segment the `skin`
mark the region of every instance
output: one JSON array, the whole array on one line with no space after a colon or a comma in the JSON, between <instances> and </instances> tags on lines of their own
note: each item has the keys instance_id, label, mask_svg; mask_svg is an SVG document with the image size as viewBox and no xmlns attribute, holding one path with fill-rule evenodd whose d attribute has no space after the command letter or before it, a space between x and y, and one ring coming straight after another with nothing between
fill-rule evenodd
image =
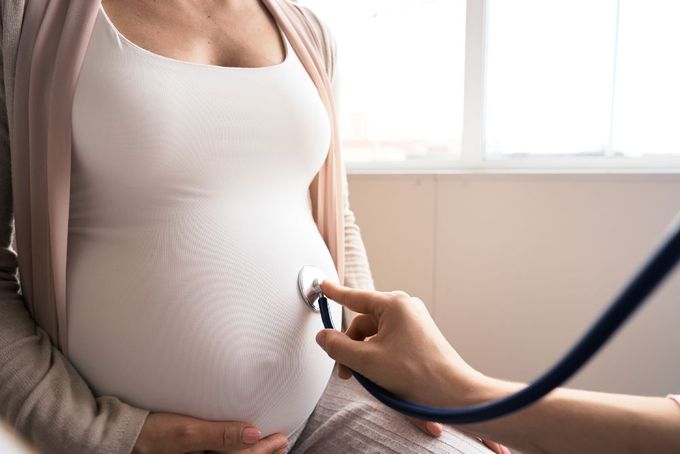
<instances>
[{"instance_id":1,"label":"skin","mask_svg":"<svg viewBox=\"0 0 680 454\"><path fill-rule=\"evenodd\" d=\"M256 0L101 0L105 11L120 33L140 47L169 58L204 64L238 67L254 67L269 66L281 63L285 56L285 49L274 20L264 5Z\"/></svg>"},{"instance_id":2,"label":"skin","mask_svg":"<svg viewBox=\"0 0 680 454\"><path fill-rule=\"evenodd\" d=\"M254 443L247 443L243 436L245 428L254 429L258 432L252 425L241 422L211 422L180 415L165 413L152 413L147 418L133 450L134 454L163 453L239 453L247 454L286 453L288 441L284 434L278 433L260 439Z\"/></svg>"},{"instance_id":3,"label":"skin","mask_svg":"<svg viewBox=\"0 0 680 454\"><path fill-rule=\"evenodd\" d=\"M339 370L340 378L349 378L348 366L405 399L433 406L446 407L468 406L498 399L515 392L527 385L487 377L467 364L444 337L430 316L423 302L403 292L375 292L352 289L324 281L320 286L329 298L359 313L345 333L332 330L321 330L317 336L317 342L333 358L343 365ZM669 398L611 394L559 388L535 404L519 412L493 420L459 427L480 437L492 439L525 453L641 453L680 452L680 407Z\"/></svg>"},{"instance_id":4,"label":"skin","mask_svg":"<svg viewBox=\"0 0 680 454\"><path fill-rule=\"evenodd\" d=\"M285 48L274 19L260 1L252 0L102 0L102 4L111 21L123 36L142 48L166 57L195 63L234 67L259 67L280 64L285 58ZM249 424L242 422L209 422L178 415L151 412L143 426L133 452L141 454L152 453L223 452L271 453L283 452L287 445L287 439L282 433L274 434L250 446L241 441L241 430ZM429 435L440 436L442 425L408 418L419 428Z\"/></svg>"}]
</instances>

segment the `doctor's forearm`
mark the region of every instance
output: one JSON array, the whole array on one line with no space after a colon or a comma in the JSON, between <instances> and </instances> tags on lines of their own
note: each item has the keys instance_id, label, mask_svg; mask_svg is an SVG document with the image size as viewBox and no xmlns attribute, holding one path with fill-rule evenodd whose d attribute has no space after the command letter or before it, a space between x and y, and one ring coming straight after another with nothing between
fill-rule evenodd
<instances>
[{"instance_id":1,"label":"doctor's forearm","mask_svg":"<svg viewBox=\"0 0 680 454\"><path fill-rule=\"evenodd\" d=\"M537 403L519 412L492 421L461 426L483 438L492 439L526 453L575 453L592 452L605 453L680 452L680 407L668 398L621 395L559 388ZM453 395L448 404L452 406L469 405L503 397L522 389L525 385L491 379L479 394L464 401Z\"/></svg>"}]
</instances>

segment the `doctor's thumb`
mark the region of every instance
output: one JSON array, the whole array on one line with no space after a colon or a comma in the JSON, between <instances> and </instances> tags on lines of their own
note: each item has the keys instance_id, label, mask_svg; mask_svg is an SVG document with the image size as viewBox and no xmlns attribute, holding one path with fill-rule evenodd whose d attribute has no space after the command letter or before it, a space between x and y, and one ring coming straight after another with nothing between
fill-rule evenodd
<instances>
[{"instance_id":1,"label":"doctor's thumb","mask_svg":"<svg viewBox=\"0 0 680 454\"><path fill-rule=\"evenodd\" d=\"M357 368L361 369L359 358L364 356L365 350L367 347L366 342L353 340L343 333L333 329L324 329L319 332L316 337L316 341L326 352L330 357L350 368L357 370Z\"/></svg>"},{"instance_id":2,"label":"doctor's thumb","mask_svg":"<svg viewBox=\"0 0 680 454\"><path fill-rule=\"evenodd\" d=\"M341 333L334 329L323 329L317 333L316 337L316 341L323 349L327 351L326 346L329 338Z\"/></svg>"}]
</instances>

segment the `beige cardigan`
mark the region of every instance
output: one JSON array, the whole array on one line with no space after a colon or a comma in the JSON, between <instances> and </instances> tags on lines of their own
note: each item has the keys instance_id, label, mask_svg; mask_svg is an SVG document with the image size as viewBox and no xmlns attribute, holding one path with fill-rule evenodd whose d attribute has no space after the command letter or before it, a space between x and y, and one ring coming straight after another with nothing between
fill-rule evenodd
<instances>
[{"instance_id":1,"label":"beige cardigan","mask_svg":"<svg viewBox=\"0 0 680 454\"><path fill-rule=\"evenodd\" d=\"M0 414L42 450L50 452L102 452L121 453L130 452L147 414L146 410L131 407L113 396L94 396L85 382L54 343L59 341L56 312L49 300L55 295L34 293L31 298L23 296L27 289L42 288L29 285L34 276L52 276L45 260L33 260L22 253L20 240L18 253L13 239L15 216L17 225L33 225L18 217L22 211L12 207L18 195L12 191L23 181L16 179L17 169L30 157L16 154L23 147L15 148L18 134L9 135L16 128L14 91L16 82L27 85L28 81L15 79L19 41L26 6L34 9L46 4L44 0L1 0L2 65L3 83L0 92L0 222ZM315 218L336 262L336 266L344 267L344 283L351 287L373 289L373 283L360 232L348 203L346 177L343 169L341 183L343 189L342 220L342 242L334 243L332 237L332 221L329 213L324 213L324 202L314 204L315 194L318 200L331 194L327 187L310 187ZM291 25L291 16L280 7L291 7L287 0L263 0L287 37L304 27L318 38L321 56L318 52L306 61L323 62L323 68L335 91L337 86L335 75L335 43L326 26L309 10L301 6L304 22ZM27 251L34 245L33 257L49 256L46 238L21 229ZM47 138L34 133L29 136L33 144L48 143L52 146L55 137ZM291 43L299 57L305 50L299 36ZM37 210L34 203L30 216L47 219L47 210ZM48 6L57 9L61 5L69 5L69 0L51 0ZM98 0L77 0L76 9L86 2L98 4ZM344 243L343 254L338 254L333 245ZM29 273L20 274L22 257ZM44 203L31 191L29 200ZM54 218L64 218L64 212L51 213ZM32 173L32 181L45 185ZM42 43L44 48L50 49L50 41ZM65 195L48 193L53 199ZM55 96L66 96L61 90ZM67 135L57 130L58 137ZM315 82L319 88L318 73ZM323 100L324 90L319 89Z\"/></svg>"}]
</instances>

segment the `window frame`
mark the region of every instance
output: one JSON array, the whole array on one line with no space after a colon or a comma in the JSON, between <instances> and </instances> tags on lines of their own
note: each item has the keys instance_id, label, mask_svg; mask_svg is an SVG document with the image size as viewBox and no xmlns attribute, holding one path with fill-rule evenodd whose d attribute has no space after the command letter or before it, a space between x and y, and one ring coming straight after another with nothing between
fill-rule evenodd
<instances>
[{"instance_id":1,"label":"window frame","mask_svg":"<svg viewBox=\"0 0 680 454\"><path fill-rule=\"evenodd\" d=\"M349 174L400 173L599 173L680 173L680 156L663 156L619 157L611 156L611 149L603 157L584 157L577 154L557 157L548 155L537 155L514 157L492 158L486 155L485 143L486 73L488 14L489 0L466 0L464 77L463 98L463 118L461 148L460 155L449 159L422 158L417 160L391 161L349 161L345 163Z\"/></svg>"}]
</instances>

